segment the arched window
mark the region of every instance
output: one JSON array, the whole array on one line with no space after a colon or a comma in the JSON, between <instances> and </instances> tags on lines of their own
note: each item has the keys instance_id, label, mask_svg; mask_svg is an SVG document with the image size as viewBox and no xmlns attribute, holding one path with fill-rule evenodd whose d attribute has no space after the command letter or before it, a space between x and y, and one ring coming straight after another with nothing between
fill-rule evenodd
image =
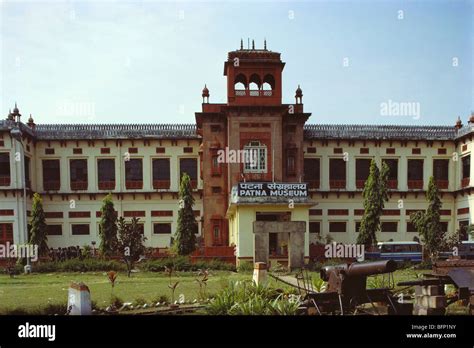
<instances>
[{"instance_id":1,"label":"arched window","mask_svg":"<svg viewBox=\"0 0 474 348\"><path fill-rule=\"evenodd\" d=\"M262 88L264 92L263 93L264 96L271 96L272 94L272 92L275 88L275 81L273 76L269 74L266 74L264 78Z\"/></svg>"},{"instance_id":2,"label":"arched window","mask_svg":"<svg viewBox=\"0 0 474 348\"><path fill-rule=\"evenodd\" d=\"M267 173L267 146L259 141L251 141L246 145L244 147L244 173Z\"/></svg>"},{"instance_id":3,"label":"arched window","mask_svg":"<svg viewBox=\"0 0 474 348\"><path fill-rule=\"evenodd\" d=\"M245 96L247 85L247 80L244 74L239 74L235 77L234 82L234 89L237 96Z\"/></svg>"},{"instance_id":4,"label":"arched window","mask_svg":"<svg viewBox=\"0 0 474 348\"><path fill-rule=\"evenodd\" d=\"M259 94L259 90L261 86L261 81L260 77L256 74L253 74L250 76L249 83L250 96L258 96Z\"/></svg>"}]
</instances>

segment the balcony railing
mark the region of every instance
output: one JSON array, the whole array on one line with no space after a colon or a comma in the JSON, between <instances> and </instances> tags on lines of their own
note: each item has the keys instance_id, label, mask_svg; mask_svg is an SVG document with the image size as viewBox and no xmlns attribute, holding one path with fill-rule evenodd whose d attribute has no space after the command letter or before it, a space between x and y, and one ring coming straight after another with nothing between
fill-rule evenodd
<instances>
[{"instance_id":1,"label":"balcony railing","mask_svg":"<svg viewBox=\"0 0 474 348\"><path fill-rule=\"evenodd\" d=\"M115 181L99 181L98 184L99 190L114 190L116 185Z\"/></svg>"},{"instance_id":2,"label":"balcony railing","mask_svg":"<svg viewBox=\"0 0 474 348\"><path fill-rule=\"evenodd\" d=\"M60 189L60 181L46 181L44 182L43 183L43 187L45 191L56 191Z\"/></svg>"},{"instance_id":3,"label":"balcony railing","mask_svg":"<svg viewBox=\"0 0 474 348\"><path fill-rule=\"evenodd\" d=\"M390 179L392 180L387 180L387 185L388 189L390 189L394 190L398 189L398 180Z\"/></svg>"},{"instance_id":4,"label":"balcony railing","mask_svg":"<svg viewBox=\"0 0 474 348\"><path fill-rule=\"evenodd\" d=\"M330 188L333 189L345 189L346 187L346 180L330 180Z\"/></svg>"},{"instance_id":5,"label":"balcony railing","mask_svg":"<svg viewBox=\"0 0 474 348\"><path fill-rule=\"evenodd\" d=\"M127 180L126 183L126 189L142 189L143 187L143 181L141 180Z\"/></svg>"},{"instance_id":6,"label":"balcony railing","mask_svg":"<svg viewBox=\"0 0 474 348\"><path fill-rule=\"evenodd\" d=\"M258 97L270 97L273 95L273 91L271 90L235 90L235 96L239 96L239 97L243 96Z\"/></svg>"},{"instance_id":7,"label":"balcony railing","mask_svg":"<svg viewBox=\"0 0 474 348\"><path fill-rule=\"evenodd\" d=\"M87 190L88 186L88 182L86 181L73 181L70 183L71 189L72 190Z\"/></svg>"},{"instance_id":8,"label":"balcony railing","mask_svg":"<svg viewBox=\"0 0 474 348\"><path fill-rule=\"evenodd\" d=\"M423 180L408 180L408 188L411 189L423 189L423 184L424 184Z\"/></svg>"},{"instance_id":9,"label":"balcony railing","mask_svg":"<svg viewBox=\"0 0 474 348\"><path fill-rule=\"evenodd\" d=\"M447 180L436 180L435 182L438 189L448 189L449 183L449 181Z\"/></svg>"},{"instance_id":10,"label":"balcony railing","mask_svg":"<svg viewBox=\"0 0 474 348\"><path fill-rule=\"evenodd\" d=\"M169 189L170 187L170 180L153 180L153 188L156 189Z\"/></svg>"},{"instance_id":11,"label":"balcony railing","mask_svg":"<svg viewBox=\"0 0 474 348\"><path fill-rule=\"evenodd\" d=\"M320 187L320 180L310 180L309 179L308 184L309 189L319 189Z\"/></svg>"},{"instance_id":12,"label":"balcony railing","mask_svg":"<svg viewBox=\"0 0 474 348\"><path fill-rule=\"evenodd\" d=\"M190 180L190 182L192 189L197 189L197 180Z\"/></svg>"},{"instance_id":13,"label":"balcony railing","mask_svg":"<svg viewBox=\"0 0 474 348\"><path fill-rule=\"evenodd\" d=\"M359 189L363 189L365 185L366 180L356 180L356 188Z\"/></svg>"},{"instance_id":14,"label":"balcony railing","mask_svg":"<svg viewBox=\"0 0 474 348\"><path fill-rule=\"evenodd\" d=\"M1 176L0 179L0 186L10 186L11 184L11 180L10 176Z\"/></svg>"},{"instance_id":15,"label":"balcony railing","mask_svg":"<svg viewBox=\"0 0 474 348\"><path fill-rule=\"evenodd\" d=\"M461 183L461 187L465 187L469 186L470 182L470 178L468 177L466 178L462 178Z\"/></svg>"}]
</instances>

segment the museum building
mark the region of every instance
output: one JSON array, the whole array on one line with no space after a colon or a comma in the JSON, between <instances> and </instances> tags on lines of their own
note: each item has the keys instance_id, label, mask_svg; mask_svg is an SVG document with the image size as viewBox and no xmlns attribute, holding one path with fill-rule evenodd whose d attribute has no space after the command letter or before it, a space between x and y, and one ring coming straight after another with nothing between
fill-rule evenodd
<instances>
[{"instance_id":1,"label":"museum building","mask_svg":"<svg viewBox=\"0 0 474 348\"><path fill-rule=\"evenodd\" d=\"M203 249L214 250L215 257L232 250L238 261L271 258L293 260L295 265L310 257L310 244L332 240L347 243L355 243L363 211L362 192L372 158L380 165L384 160L390 168L388 185L390 198L383 213L379 240L411 241L419 235L409 220L410 213L427 207L425 195L430 175L434 177L441 193L443 228L447 231L461 231L463 238L468 238L463 231L472 219L471 153L474 130L474 113L464 126L459 118L454 126L427 126L306 124L310 114L304 110L303 93L298 85L293 104L282 104L282 73L285 66L279 53L264 49L240 49L229 52L224 65L224 75L227 80L227 99L225 103L210 103L210 92L206 86L202 92L202 110L195 113L196 124L36 124L31 116L25 124L17 104L0 125L0 243L26 243L28 220L31 214L31 197L36 191L42 195L48 228L48 245L54 247L97 245L101 200L111 191L119 216L139 218L148 247L168 248L177 224L179 180L184 171L190 176L195 200L195 214L199 227L199 241ZM241 161L238 156L226 156L222 162L222 152L240 151L252 154L252 161Z\"/></svg>"}]
</instances>

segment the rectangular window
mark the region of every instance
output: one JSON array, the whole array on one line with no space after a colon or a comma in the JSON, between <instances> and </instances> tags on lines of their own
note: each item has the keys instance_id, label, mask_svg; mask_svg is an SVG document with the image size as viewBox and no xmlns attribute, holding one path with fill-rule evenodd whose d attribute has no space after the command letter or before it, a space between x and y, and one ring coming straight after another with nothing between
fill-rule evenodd
<instances>
[{"instance_id":1,"label":"rectangular window","mask_svg":"<svg viewBox=\"0 0 474 348\"><path fill-rule=\"evenodd\" d=\"M317 222L309 222L309 233L320 233L320 223L319 221Z\"/></svg>"},{"instance_id":2,"label":"rectangular window","mask_svg":"<svg viewBox=\"0 0 474 348\"><path fill-rule=\"evenodd\" d=\"M184 158L180 159L180 179L184 173L187 173L191 180L191 185L193 189L197 188L197 160L193 158Z\"/></svg>"},{"instance_id":3,"label":"rectangular window","mask_svg":"<svg viewBox=\"0 0 474 348\"><path fill-rule=\"evenodd\" d=\"M172 230L172 224L170 223L154 223L153 226L153 233L156 234L171 234Z\"/></svg>"},{"instance_id":4,"label":"rectangular window","mask_svg":"<svg viewBox=\"0 0 474 348\"><path fill-rule=\"evenodd\" d=\"M296 152L297 150L293 148L287 150L286 164L287 176L295 176L296 174Z\"/></svg>"},{"instance_id":5,"label":"rectangular window","mask_svg":"<svg viewBox=\"0 0 474 348\"><path fill-rule=\"evenodd\" d=\"M408 181L408 188L411 189L422 189L423 187L423 160L419 159L409 159L408 162L408 169L407 173Z\"/></svg>"},{"instance_id":6,"label":"rectangular window","mask_svg":"<svg viewBox=\"0 0 474 348\"><path fill-rule=\"evenodd\" d=\"M381 222L381 232L398 232L398 223L396 222Z\"/></svg>"},{"instance_id":7,"label":"rectangular window","mask_svg":"<svg viewBox=\"0 0 474 348\"><path fill-rule=\"evenodd\" d=\"M126 189L142 189L143 185L143 174L142 159L131 159L125 162L125 171Z\"/></svg>"},{"instance_id":8,"label":"rectangular window","mask_svg":"<svg viewBox=\"0 0 474 348\"><path fill-rule=\"evenodd\" d=\"M330 188L339 189L345 189L346 185L346 162L342 159L330 159Z\"/></svg>"},{"instance_id":9,"label":"rectangular window","mask_svg":"<svg viewBox=\"0 0 474 348\"><path fill-rule=\"evenodd\" d=\"M389 180L398 180L398 160L396 159L383 159L383 163L384 161L387 165L389 169L389 173L388 176Z\"/></svg>"},{"instance_id":10,"label":"rectangular window","mask_svg":"<svg viewBox=\"0 0 474 348\"><path fill-rule=\"evenodd\" d=\"M447 159L436 159L434 160L433 161L433 176L435 181L438 188L439 189L447 189L448 187L449 181L449 160Z\"/></svg>"},{"instance_id":11,"label":"rectangular window","mask_svg":"<svg viewBox=\"0 0 474 348\"><path fill-rule=\"evenodd\" d=\"M153 181L153 189L170 189L170 159L152 159Z\"/></svg>"},{"instance_id":12,"label":"rectangular window","mask_svg":"<svg viewBox=\"0 0 474 348\"><path fill-rule=\"evenodd\" d=\"M464 187L469 186L470 176L470 155L469 155L462 158L462 179L461 186Z\"/></svg>"},{"instance_id":13,"label":"rectangular window","mask_svg":"<svg viewBox=\"0 0 474 348\"><path fill-rule=\"evenodd\" d=\"M115 159L98 159L98 185L100 190L115 190Z\"/></svg>"},{"instance_id":14,"label":"rectangular window","mask_svg":"<svg viewBox=\"0 0 474 348\"><path fill-rule=\"evenodd\" d=\"M52 235L62 235L62 225L47 225L47 235L51 236Z\"/></svg>"},{"instance_id":15,"label":"rectangular window","mask_svg":"<svg viewBox=\"0 0 474 348\"><path fill-rule=\"evenodd\" d=\"M258 141L251 141L243 148L245 157L244 169L244 173L267 173L267 147L263 144Z\"/></svg>"},{"instance_id":16,"label":"rectangular window","mask_svg":"<svg viewBox=\"0 0 474 348\"><path fill-rule=\"evenodd\" d=\"M361 222L359 221L357 222L355 222L355 231L356 233L360 232Z\"/></svg>"},{"instance_id":17,"label":"rectangular window","mask_svg":"<svg viewBox=\"0 0 474 348\"><path fill-rule=\"evenodd\" d=\"M329 222L329 232L346 232L346 222Z\"/></svg>"},{"instance_id":18,"label":"rectangular window","mask_svg":"<svg viewBox=\"0 0 474 348\"><path fill-rule=\"evenodd\" d=\"M30 172L31 162L30 158L26 156L24 157L25 163L25 178L26 186L29 188L31 188Z\"/></svg>"},{"instance_id":19,"label":"rectangular window","mask_svg":"<svg viewBox=\"0 0 474 348\"><path fill-rule=\"evenodd\" d=\"M86 190L88 185L88 178L87 159L75 159L70 161L70 182L72 190Z\"/></svg>"},{"instance_id":20,"label":"rectangular window","mask_svg":"<svg viewBox=\"0 0 474 348\"><path fill-rule=\"evenodd\" d=\"M467 241L469 238L468 233L469 221L467 220L460 220L459 223L459 240L462 241Z\"/></svg>"},{"instance_id":21,"label":"rectangular window","mask_svg":"<svg viewBox=\"0 0 474 348\"><path fill-rule=\"evenodd\" d=\"M217 151L213 151L211 157L211 175L216 176L220 176L221 174L221 165L219 162L219 156L217 155Z\"/></svg>"},{"instance_id":22,"label":"rectangular window","mask_svg":"<svg viewBox=\"0 0 474 348\"><path fill-rule=\"evenodd\" d=\"M309 184L309 188L318 189L320 186L320 159L318 158L307 158L305 159L304 160L304 180Z\"/></svg>"},{"instance_id":23,"label":"rectangular window","mask_svg":"<svg viewBox=\"0 0 474 348\"><path fill-rule=\"evenodd\" d=\"M360 189L365 187L365 183L370 173L370 169L371 159L356 159L356 187Z\"/></svg>"},{"instance_id":24,"label":"rectangular window","mask_svg":"<svg viewBox=\"0 0 474 348\"><path fill-rule=\"evenodd\" d=\"M0 223L0 244L6 244L7 242L12 243L13 243L13 224L11 223Z\"/></svg>"},{"instance_id":25,"label":"rectangular window","mask_svg":"<svg viewBox=\"0 0 474 348\"><path fill-rule=\"evenodd\" d=\"M389 169L387 185L389 189L397 189L398 187L398 160L396 159L383 159L383 162L386 163Z\"/></svg>"},{"instance_id":26,"label":"rectangular window","mask_svg":"<svg viewBox=\"0 0 474 348\"><path fill-rule=\"evenodd\" d=\"M60 160L42 160L43 176L43 186L45 191L52 190L60 190Z\"/></svg>"},{"instance_id":27,"label":"rectangular window","mask_svg":"<svg viewBox=\"0 0 474 348\"><path fill-rule=\"evenodd\" d=\"M412 232L416 233L418 232L415 226L412 222L407 222L406 226L407 232Z\"/></svg>"},{"instance_id":28,"label":"rectangular window","mask_svg":"<svg viewBox=\"0 0 474 348\"><path fill-rule=\"evenodd\" d=\"M72 227L72 235L89 235L90 233L90 228L89 224L73 224Z\"/></svg>"},{"instance_id":29,"label":"rectangular window","mask_svg":"<svg viewBox=\"0 0 474 348\"><path fill-rule=\"evenodd\" d=\"M0 153L0 186L10 186L11 182L10 163L10 157L9 153Z\"/></svg>"}]
</instances>

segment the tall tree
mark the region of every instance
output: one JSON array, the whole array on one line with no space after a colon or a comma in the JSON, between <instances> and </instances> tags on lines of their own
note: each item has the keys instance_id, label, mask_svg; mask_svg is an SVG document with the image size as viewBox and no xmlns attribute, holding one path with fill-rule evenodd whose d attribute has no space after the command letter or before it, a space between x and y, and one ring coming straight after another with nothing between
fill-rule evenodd
<instances>
[{"instance_id":1,"label":"tall tree","mask_svg":"<svg viewBox=\"0 0 474 348\"><path fill-rule=\"evenodd\" d=\"M43 209L42 200L41 196L37 193L33 194L32 211L32 216L30 234L30 244L38 245L38 251L39 255L43 256L48 253L47 236L47 225L45 221L45 214Z\"/></svg>"},{"instance_id":2,"label":"tall tree","mask_svg":"<svg viewBox=\"0 0 474 348\"><path fill-rule=\"evenodd\" d=\"M121 255L127 266L128 274L129 278L135 263L140 259L140 256L145 254L145 247L144 243L146 238L141 232L139 225L139 219L135 217L131 219L131 224L127 225L124 218L120 217L118 220L118 239L117 250Z\"/></svg>"},{"instance_id":3,"label":"tall tree","mask_svg":"<svg viewBox=\"0 0 474 348\"><path fill-rule=\"evenodd\" d=\"M380 218L383 212L384 204L388 200L387 187L387 183L389 172L389 167L384 161L380 171L374 159L372 159L370 166L370 172L364 186L363 195L364 200L363 204L364 208L364 213L361 221L357 243L359 244L363 244L367 247L375 246L377 242L376 234L380 229Z\"/></svg>"},{"instance_id":4,"label":"tall tree","mask_svg":"<svg viewBox=\"0 0 474 348\"><path fill-rule=\"evenodd\" d=\"M437 187L433 176L431 176L429 180L428 190L426 196L429 203L427 210L414 213L410 216L411 221L421 236L423 244L430 256L432 262L436 261L439 253L444 245L444 233L440 221L440 210L442 205Z\"/></svg>"},{"instance_id":5,"label":"tall tree","mask_svg":"<svg viewBox=\"0 0 474 348\"><path fill-rule=\"evenodd\" d=\"M99 230L100 242L99 249L103 257L112 255L117 245L117 214L114 208L114 204L112 199L112 195L110 193L103 199L103 203L101 209L101 219L99 225Z\"/></svg>"},{"instance_id":6,"label":"tall tree","mask_svg":"<svg viewBox=\"0 0 474 348\"><path fill-rule=\"evenodd\" d=\"M180 255L188 255L194 251L196 247L196 233L198 229L193 209L194 201L192 194L192 190L188 174L184 173L181 179L179 195L179 201L178 226L175 234L174 247L175 251Z\"/></svg>"}]
</instances>

